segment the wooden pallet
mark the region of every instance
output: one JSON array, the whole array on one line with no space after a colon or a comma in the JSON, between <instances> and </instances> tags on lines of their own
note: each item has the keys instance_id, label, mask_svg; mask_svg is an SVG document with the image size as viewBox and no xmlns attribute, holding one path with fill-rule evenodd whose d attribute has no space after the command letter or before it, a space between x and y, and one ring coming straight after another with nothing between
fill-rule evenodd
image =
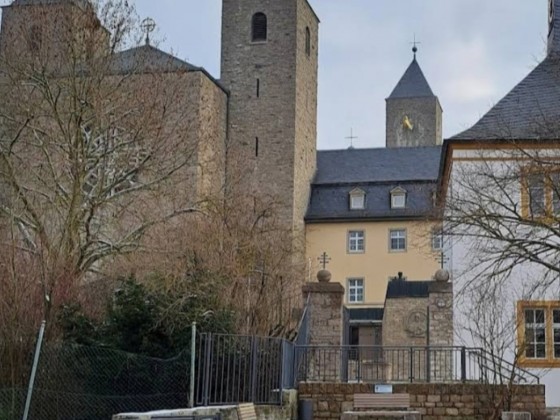
<instances>
[{"instance_id":1,"label":"wooden pallet","mask_svg":"<svg viewBox=\"0 0 560 420\"><path fill-rule=\"evenodd\" d=\"M257 420L257 417L254 404L252 403L249 403L245 404L239 404L237 409L238 415L238 419L241 420Z\"/></svg>"}]
</instances>

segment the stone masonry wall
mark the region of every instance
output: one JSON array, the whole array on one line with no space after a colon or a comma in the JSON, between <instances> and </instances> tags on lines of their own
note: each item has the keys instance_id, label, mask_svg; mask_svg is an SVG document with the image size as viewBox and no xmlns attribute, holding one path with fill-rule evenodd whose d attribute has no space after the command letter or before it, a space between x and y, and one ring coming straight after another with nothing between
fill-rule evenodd
<instances>
[{"instance_id":1,"label":"stone masonry wall","mask_svg":"<svg viewBox=\"0 0 560 420\"><path fill-rule=\"evenodd\" d=\"M410 359L410 350L401 347L425 347L427 343L427 320L426 316L428 304L428 298L397 298L386 300L383 321L382 340L384 348L383 356L385 380L390 381L406 381L410 379L410 371L409 364L401 361ZM413 355L415 362L414 374L416 379L422 379L426 377L425 366L425 352L415 350Z\"/></svg>"},{"instance_id":2,"label":"stone masonry wall","mask_svg":"<svg viewBox=\"0 0 560 420\"><path fill-rule=\"evenodd\" d=\"M294 266L298 274L295 278L302 278L305 265L305 241L304 216L307 208L311 181L315 171L316 161L318 43L318 20L306 0L222 0L222 55L221 81L230 92L229 109L229 144L227 160L228 180L240 180L238 187L239 193L273 209L275 220L293 236ZM268 37L266 41L252 42L251 35L252 16L259 12L267 15ZM305 49L306 27L311 31L311 50L308 57ZM292 297L298 296L300 284L294 280L294 289L286 292Z\"/></svg>"},{"instance_id":3,"label":"stone masonry wall","mask_svg":"<svg viewBox=\"0 0 560 420\"><path fill-rule=\"evenodd\" d=\"M394 393L409 393L411 400L411 410L420 412L425 420L464 419L470 419L474 420L492 418L493 413L498 413L497 419L502 411L522 411L531 412L534 420L546 418L545 388L541 385L514 386L511 391L511 404L507 405L506 388L501 386L474 384L400 384L393 387ZM343 412L352 411L353 407L354 393L371 393L373 385L364 384L319 383L299 383L299 400L314 400L314 418L321 419L340 419Z\"/></svg>"},{"instance_id":4,"label":"stone masonry wall","mask_svg":"<svg viewBox=\"0 0 560 420\"><path fill-rule=\"evenodd\" d=\"M298 373L309 380L329 380L336 381L340 379L341 354L339 349L342 342L343 320L342 312L344 293L344 287L339 283L318 282L320 283L309 283L303 286L303 296L304 302L309 301L308 307L309 313L309 346L331 346L329 350L316 352L310 351L306 357L305 372Z\"/></svg>"}]
</instances>

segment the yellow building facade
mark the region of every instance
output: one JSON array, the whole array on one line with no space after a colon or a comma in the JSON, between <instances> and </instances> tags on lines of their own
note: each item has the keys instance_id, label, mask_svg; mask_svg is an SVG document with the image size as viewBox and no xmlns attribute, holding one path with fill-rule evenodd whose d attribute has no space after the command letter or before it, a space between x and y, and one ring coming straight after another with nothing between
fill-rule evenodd
<instances>
[{"instance_id":1,"label":"yellow building facade","mask_svg":"<svg viewBox=\"0 0 560 420\"><path fill-rule=\"evenodd\" d=\"M327 268L332 274L334 280L343 284L346 290L345 298L347 306L358 306L362 305L383 306L388 282L392 278L397 276L400 271L408 281L430 280L441 264L441 242L437 223L425 220L401 221L332 222L306 224L306 254L311 282L316 272L323 267L322 260L324 253L329 257ZM355 247L356 238L363 237L363 247ZM358 280L362 280L363 290L359 293L360 284ZM401 247L402 239L404 239L404 249L393 249ZM349 287L353 289L351 294Z\"/></svg>"}]
</instances>

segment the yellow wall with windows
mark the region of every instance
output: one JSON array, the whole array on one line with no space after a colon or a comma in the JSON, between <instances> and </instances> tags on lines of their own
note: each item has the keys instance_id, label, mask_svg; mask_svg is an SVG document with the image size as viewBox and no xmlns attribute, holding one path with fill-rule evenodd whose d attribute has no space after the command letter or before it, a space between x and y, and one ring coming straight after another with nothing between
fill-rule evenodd
<instances>
[{"instance_id":1,"label":"yellow wall with windows","mask_svg":"<svg viewBox=\"0 0 560 420\"><path fill-rule=\"evenodd\" d=\"M347 289L347 278L364 278L364 305L384 305L386 287L390 277L395 277L399 271L410 281L419 280L430 280L439 267L441 252L432 251L432 232L437 225L426 221L390 221L383 222L326 223L308 224L306 228L306 251L309 281L314 281L316 274L322 267L318 259L325 251L331 259L326 268L332 273L332 281L339 282ZM395 229L406 229L406 251L390 251L389 240L390 231ZM364 253L350 253L348 249L348 235L350 231L364 231ZM345 303L351 305L348 301L348 293L345 294Z\"/></svg>"}]
</instances>

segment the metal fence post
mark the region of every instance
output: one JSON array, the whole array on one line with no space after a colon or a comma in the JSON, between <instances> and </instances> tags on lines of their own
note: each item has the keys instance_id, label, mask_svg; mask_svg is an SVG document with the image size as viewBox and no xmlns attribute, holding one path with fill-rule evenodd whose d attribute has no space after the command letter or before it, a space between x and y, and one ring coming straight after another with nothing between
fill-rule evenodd
<instances>
[{"instance_id":1,"label":"metal fence post","mask_svg":"<svg viewBox=\"0 0 560 420\"><path fill-rule=\"evenodd\" d=\"M466 382L467 378L466 359L466 349L467 348L463 347L461 349L461 380L463 383Z\"/></svg>"},{"instance_id":2,"label":"metal fence post","mask_svg":"<svg viewBox=\"0 0 560 420\"><path fill-rule=\"evenodd\" d=\"M32 369L29 383L27 396L23 416L23 420L27 420L28 418L31 402L34 384L40 355L46 323L43 319L40 329L37 341L36 347Z\"/></svg>"},{"instance_id":3,"label":"metal fence post","mask_svg":"<svg viewBox=\"0 0 560 420\"><path fill-rule=\"evenodd\" d=\"M426 379L427 383L430 383L431 381L431 363L430 350L430 346L426 347Z\"/></svg>"},{"instance_id":4,"label":"metal fence post","mask_svg":"<svg viewBox=\"0 0 560 420\"><path fill-rule=\"evenodd\" d=\"M212 333L205 336L204 344L205 352L204 372L203 385L203 397L202 399L204 407L209 405L209 391L210 383L211 365L211 360Z\"/></svg>"},{"instance_id":5,"label":"metal fence post","mask_svg":"<svg viewBox=\"0 0 560 420\"><path fill-rule=\"evenodd\" d=\"M414 380L414 348L411 347L410 350L410 382L412 383Z\"/></svg>"},{"instance_id":6,"label":"metal fence post","mask_svg":"<svg viewBox=\"0 0 560 420\"><path fill-rule=\"evenodd\" d=\"M191 369L190 373L189 396L189 409L194 407L195 383L195 371L196 349L196 322L192 322L191 341L191 346L190 369Z\"/></svg>"},{"instance_id":7,"label":"metal fence post","mask_svg":"<svg viewBox=\"0 0 560 420\"><path fill-rule=\"evenodd\" d=\"M249 402L257 403L256 399L257 377L258 359L257 361L258 353L258 337L254 336L252 337L251 360L251 401Z\"/></svg>"}]
</instances>

